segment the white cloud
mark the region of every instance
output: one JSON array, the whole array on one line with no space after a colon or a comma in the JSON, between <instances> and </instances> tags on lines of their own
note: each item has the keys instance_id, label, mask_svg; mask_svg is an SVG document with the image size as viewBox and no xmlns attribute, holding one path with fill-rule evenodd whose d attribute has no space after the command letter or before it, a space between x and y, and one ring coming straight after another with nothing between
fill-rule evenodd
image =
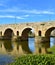
<instances>
[{"instance_id":1,"label":"white cloud","mask_svg":"<svg viewBox=\"0 0 55 65\"><path fill-rule=\"evenodd\" d=\"M20 19L25 19L22 17L16 16L18 17L15 18Z\"/></svg>"},{"instance_id":2,"label":"white cloud","mask_svg":"<svg viewBox=\"0 0 55 65\"><path fill-rule=\"evenodd\" d=\"M9 15L0 15L0 18L14 18L14 16L9 16L11 15L7 16Z\"/></svg>"},{"instance_id":3,"label":"white cloud","mask_svg":"<svg viewBox=\"0 0 55 65\"><path fill-rule=\"evenodd\" d=\"M55 11L47 10L42 10L32 9L32 10L20 9L17 7L15 6L10 8L4 9L1 10L0 8L0 12L4 12L11 13L16 13L14 12L20 13L18 12L29 14L55 14ZM30 15L25 15L25 17L28 17ZM0 4L1 7L3 5L4 7L4 4Z\"/></svg>"},{"instance_id":4,"label":"white cloud","mask_svg":"<svg viewBox=\"0 0 55 65\"><path fill-rule=\"evenodd\" d=\"M23 12L35 14L55 14L55 12L43 10L44 11L34 10L20 10Z\"/></svg>"},{"instance_id":5,"label":"white cloud","mask_svg":"<svg viewBox=\"0 0 55 65\"><path fill-rule=\"evenodd\" d=\"M25 19L20 16L16 16L6 15L0 15L0 18L12 18L21 19Z\"/></svg>"},{"instance_id":6,"label":"white cloud","mask_svg":"<svg viewBox=\"0 0 55 65\"><path fill-rule=\"evenodd\" d=\"M39 10L35 9L29 10L23 9L19 9L19 7L14 5L13 7L12 5L10 9L9 6L6 4L8 3L12 0L0 0L0 6L7 6L9 8L5 9L2 9L2 11L0 7L0 12L12 12L10 13L14 12L18 12L17 13L21 12L22 13L35 14L55 14L55 12L50 10L51 9L47 10ZM26 15L27 18L29 15ZM13 0L15 1L17 0Z\"/></svg>"},{"instance_id":7,"label":"white cloud","mask_svg":"<svg viewBox=\"0 0 55 65\"><path fill-rule=\"evenodd\" d=\"M14 10L6 9L2 10L0 10L0 12L16 12Z\"/></svg>"},{"instance_id":8,"label":"white cloud","mask_svg":"<svg viewBox=\"0 0 55 65\"><path fill-rule=\"evenodd\" d=\"M26 14L28 15L21 16L24 17L29 17L31 15Z\"/></svg>"},{"instance_id":9,"label":"white cloud","mask_svg":"<svg viewBox=\"0 0 55 65\"><path fill-rule=\"evenodd\" d=\"M55 12L48 11L44 11L41 13L46 14L55 14Z\"/></svg>"},{"instance_id":10,"label":"white cloud","mask_svg":"<svg viewBox=\"0 0 55 65\"><path fill-rule=\"evenodd\" d=\"M36 14L55 14L55 12L47 10L33 10L35 9L29 10L24 10L16 8L10 8L12 9L8 9L0 10L0 12L18 12L16 13L22 12L20 13L24 12L23 13ZM27 18L29 15L26 15Z\"/></svg>"}]
</instances>

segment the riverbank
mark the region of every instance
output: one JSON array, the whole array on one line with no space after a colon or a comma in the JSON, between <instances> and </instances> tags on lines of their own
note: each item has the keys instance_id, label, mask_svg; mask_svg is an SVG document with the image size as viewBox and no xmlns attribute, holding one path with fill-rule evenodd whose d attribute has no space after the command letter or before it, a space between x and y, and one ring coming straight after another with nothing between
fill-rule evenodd
<instances>
[{"instance_id":1,"label":"riverbank","mask_svg":"<svg viewBox=\"0 0 55 65\"><path fill-rule=\"evenodd\" d=\"M55 65L55 55L54 54L50 54L40 55L42 54L38 55L34 55L30 54L31 55L27 55L19 57L15 60L16 61L8 65Z\"/></svg>"}]
</instances>

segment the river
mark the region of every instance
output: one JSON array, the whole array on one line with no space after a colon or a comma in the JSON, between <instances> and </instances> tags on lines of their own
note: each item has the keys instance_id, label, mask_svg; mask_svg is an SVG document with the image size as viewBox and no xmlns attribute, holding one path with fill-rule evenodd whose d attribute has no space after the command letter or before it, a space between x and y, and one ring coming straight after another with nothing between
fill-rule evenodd
<instances>
[{"instance_id":1,"label":"river","mask_svg":"<svg viewBox=\"0 0 55 65\"><path fill-rule=\"evenodd\" d=\"M14 59L13 53L15 55L16 51L19 52L16 50L16 45L18 50L19 43L20 45L21 43L23 47L23 43L21 42L28 43L28 46L31 52L34 52L35 48L35 46L34 42L35 42L34 38L29 38L28 40L30 41L26 42L25 41L19 42L21 41L17 42L12 42L7 40L5 41L0 41L0 65L5 65L10 63L14 61L13 59ZM55 43L55 38L50 38L50 47L51 47L55 44L54 41ZM14 48L14 51L12 51L13 49ZM11 51L12 53L10 53ZM25 48L24 47L24 49L25 49ZM28 51L28 50L27 49L27 51ZM14 47L14 46L15 46L15 47Z\"/></svg>"}]
</instances>

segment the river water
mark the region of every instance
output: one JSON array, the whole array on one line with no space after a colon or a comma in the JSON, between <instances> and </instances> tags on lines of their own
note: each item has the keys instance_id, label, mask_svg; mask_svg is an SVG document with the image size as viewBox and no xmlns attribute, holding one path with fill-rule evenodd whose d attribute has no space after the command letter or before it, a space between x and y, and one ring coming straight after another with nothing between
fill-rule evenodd
<instances>
[{"instance_id":1,"label":"river water","mask_svg":"<svg viewBox=\"0 0 55 65\"><path fill-rule=\"evenodd\" d=\"M28 46L31 52L34 52L35 48L35 46L34 42L35 42L34 38L29 38L29 41L28 42L24 41L20 42L21 41L17 42L12 42L9 40L4 41L0 41L0 65L5 65L10 63L14 61L14 57L13 54L14 56L16 52L18 52L16 49L17 46L17 50L19 45L19 44L23 44L23 42L26 43L28 43ZM52 47L55 43L55 38L50 38L50 47ZM14 51L12 51L13 49L14 47ZM26 45L26 44L25 43L25 45ZM23 48L23 45L22 46ZM24 47L24 49L25 49L25 48ZM11 52L11 53L10 54L10 52ZM17 53L17 54L18 54L19 53Z\"/></svg>"}]
</instances>

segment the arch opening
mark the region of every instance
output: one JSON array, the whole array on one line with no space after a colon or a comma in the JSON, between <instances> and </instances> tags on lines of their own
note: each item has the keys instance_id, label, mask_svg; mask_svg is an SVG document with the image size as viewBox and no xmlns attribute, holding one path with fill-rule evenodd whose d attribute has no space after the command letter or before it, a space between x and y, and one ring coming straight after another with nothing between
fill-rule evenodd
<instances>
[{"instance_id":1,"label":"arch opening","mask_svg":"<svg viewBox=\"0 0 55 65\"><path fill-rule=\"evenodd\" d=\"M21 44L23 45L22 46L23 50L29 53L32 53L34 50L34 30L30 28L25 28L22 32L22 37L21 35L22 42L25 42ZM26 48L25 49L25 47L26 47Z\"/></svg>"},{"instance_id":2,"label":"arch opening","mask_svg":"<svg viewBox=\"0 0 55 65\"><path fill-rule=\"evenodd\" d=\"M49 39L49 43L46 45L50 47L49 48L53 54L53 52L52 48L54 48L55 44L55 27L52 27L50 28L46 31L45 36Z\"/></svg>"},{"instance_id":3,"label":"arch opening","mask_svg":"<svg viewBox=\"0 0 55 65\"><path fill-rule=\"evenodd\" d=\"M0 31L0 36L2 36L2 31Z\"/></svg>"},{"instance_id":4,"label":"arch opening","mask_svg":"<svg viewBox=\"0 0 55 65\"><path fill-rule=\"evenodd\" d=\"M5 30L4 35L4 39L11 39L14 35L13 30L9 28Z\"/></svg>"},{"instance_id":5,"label":"arch opening","mask_svg":"<svg viewBox=\"0 0 55 65\"><path fill-rule=\"evenodd\" d=\"M50 28L46 31L45 36L48 37L52 36L51 33L55 28L55 27L51 27L53 28Z\"/></svg>"},{"instance_id":6,"label":"arch opening","mask_svg":"<svg viewBox=\"0 0 55 65\"><path fill-rule=\"evenodd\" d=\"M19 31L17 31L17 36L19 36Z\"/></svg>"},{"instance_id":7,"label":"arch opening","mask_svg":"<svg viewBox=\"0 0 55 65\"><path fill-rule=\"evenodd\" d=\"M27 28L23 30L22 33L23 40L27 40L28 39L28 35L30 31L31 30L33 30L31 28Z\"/></svg>"},{"instance_id":8,"label":"arch opening","mask_svg":"<svg viewBox=\"0 0 55 65\"><path fill-rule=\"evenodd\" d=\"M38 35L41 36L41 31L39 29Z\"/></svg>"}]
</instances>

